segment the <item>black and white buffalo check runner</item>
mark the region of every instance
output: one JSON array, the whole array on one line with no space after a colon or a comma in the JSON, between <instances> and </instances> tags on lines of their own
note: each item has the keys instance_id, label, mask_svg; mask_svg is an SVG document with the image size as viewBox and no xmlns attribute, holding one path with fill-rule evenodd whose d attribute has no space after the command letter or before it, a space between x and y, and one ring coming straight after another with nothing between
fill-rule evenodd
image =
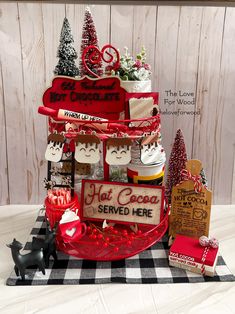
<instances>
[{"instance_id":1,"label":"black and white buffalo check runner","mask_svg":"<svg viewBox=\"0 0 235 314\"><path fill-rule=\"evenodd\" d=\"M46 275L44 275L36 269L27 269L26 280L22 281L20 277L17 277L13 271L5 284L12 286L19 285L50 285L65 284L69 285L84 284L124 283L142 284L149 283L161 284L168 283L190 283L214 281L234 281L235 277L230 272L221 256L219 256L216 269L216 275L213 277L206 277L178 268L170 267L168 263L168 252L167 239L165 236L161 241L157 243L150 248L130 258L124 260L108 262L99 262L80 259L58 252L58 261L50 260L50 266L46 271ZM33 236L41 236L45 234L44 212L46 212L42 209L40 211L35 224L31 232L30 237L25 247L25 254L31 247L31 241Z\"/></svg>"}]
</instances>

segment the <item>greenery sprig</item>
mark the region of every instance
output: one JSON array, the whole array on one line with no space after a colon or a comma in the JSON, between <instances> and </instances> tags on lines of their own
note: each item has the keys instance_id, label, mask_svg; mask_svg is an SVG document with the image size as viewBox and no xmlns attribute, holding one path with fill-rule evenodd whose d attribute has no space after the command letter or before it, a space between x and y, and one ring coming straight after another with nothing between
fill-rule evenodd
<instances>
[{"instance_id":1,"label":"greenery sprig","mask_svg":"<svg viewBox=\"0 0 235 314\"><path fill-rule=\"evenodd\" d=\"M118 69L116 71L112 70L110 74L113 75L117 75L119 76L121 80L137 81L141 81L150 80L151 70L150 64L146 63L146 51L144 47L142 47L141 52L137 54L135 58L129 54L127 46L124 48L125 52L124 55L121 56L120 61L120 65Z\"/></svg>"}]
</instances>

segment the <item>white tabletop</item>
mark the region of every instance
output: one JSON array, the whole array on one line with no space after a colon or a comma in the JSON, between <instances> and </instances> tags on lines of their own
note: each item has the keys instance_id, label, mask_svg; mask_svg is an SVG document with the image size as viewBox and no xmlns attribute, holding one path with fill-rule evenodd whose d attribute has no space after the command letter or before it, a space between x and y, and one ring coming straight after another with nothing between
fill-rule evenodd
<instances>
[{"instance_id":1,"label":"white tabletop","mask_svg":"<svg viewBox=\"0 0 235 314\"><path fill-rule=\"evenodd\" d=\"M11 258L10 250L5 246L15 237L23 243L25 243L33 225L38 211L42 207L39 205L11 205L7 206L0 206L0 309L0 313L57 313L72 313L101 314L148 313L195 313L199 314L204 313L235 313L235 282L217 282L185 284L144 284L140 285L116 284L87 285L65 286L67 285L45 286L26 286L10 287L5 285L6 280L13 268L13 262ZM220 245L220 251L232 273L235 275L235 205L229 206L220 205L212 207L210 235L219 239Z\"/></svg>"}]
</instances>

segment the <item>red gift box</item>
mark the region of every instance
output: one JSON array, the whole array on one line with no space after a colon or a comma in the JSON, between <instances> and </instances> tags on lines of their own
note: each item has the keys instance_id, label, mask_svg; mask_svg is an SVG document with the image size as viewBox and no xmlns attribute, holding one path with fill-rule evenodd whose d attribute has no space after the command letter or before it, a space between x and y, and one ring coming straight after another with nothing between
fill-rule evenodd
<instances>
[{"instance_id":1,"label":"red gift box","mask_svg":"<svg viewBox=\"0 0 235 314\"><path fill-rule=\"evenodd\" d=\"M169 254L169 262L170 266L173 266L181 268L197 273L213 277L214 275L216 265L218 256L218 247L214 248L210 246L203 246L199 243L199 239L187 237L181 235L177 235L173 244L170 249Z\"/></svg>"}]
</instances>

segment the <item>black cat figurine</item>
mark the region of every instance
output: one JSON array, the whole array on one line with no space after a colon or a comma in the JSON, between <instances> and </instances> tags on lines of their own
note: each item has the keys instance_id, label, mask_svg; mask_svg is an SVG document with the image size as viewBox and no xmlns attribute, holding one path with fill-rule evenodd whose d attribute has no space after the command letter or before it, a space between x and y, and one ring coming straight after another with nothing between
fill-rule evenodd
<instances>
[{"instance_id":1,"label":"black cat figurine","mask_svg":"<svg viewBox=\"0 0 235 314\"><path fill-rule=\"evenodd\" d=\"M34 265L38 266L39 270L45 275L45 265L43 257L43 253L42 250L35 250L30 252L30 253L23 255L19 252L23 247L23 245L18 241L14 238L12 243L7 245L11 250L12 256L13 259L15 264L14 268L16 275L17 276L21 276L22 280L25 280L25 269L29 266L34 266Z\"/></svg>"},{"instance_id":2,"label":"black cat figurine","mask_svg":"<svg viewBox=\"0 0 235 314\"><path fill-rule=\"evenodd\" d=\"M52 230L50 229L48 221L46 221L47 226L46 231L45 239L33 237L32 242L32 250L34 250L43 249L43 253L45 264L45 265L48 269L49 265L49 260L50 256L53 256L54 260L57 261L57 257L55 241L56 232L58 225L57 223L54 228Z\"/></svg>"}]
</instances>

